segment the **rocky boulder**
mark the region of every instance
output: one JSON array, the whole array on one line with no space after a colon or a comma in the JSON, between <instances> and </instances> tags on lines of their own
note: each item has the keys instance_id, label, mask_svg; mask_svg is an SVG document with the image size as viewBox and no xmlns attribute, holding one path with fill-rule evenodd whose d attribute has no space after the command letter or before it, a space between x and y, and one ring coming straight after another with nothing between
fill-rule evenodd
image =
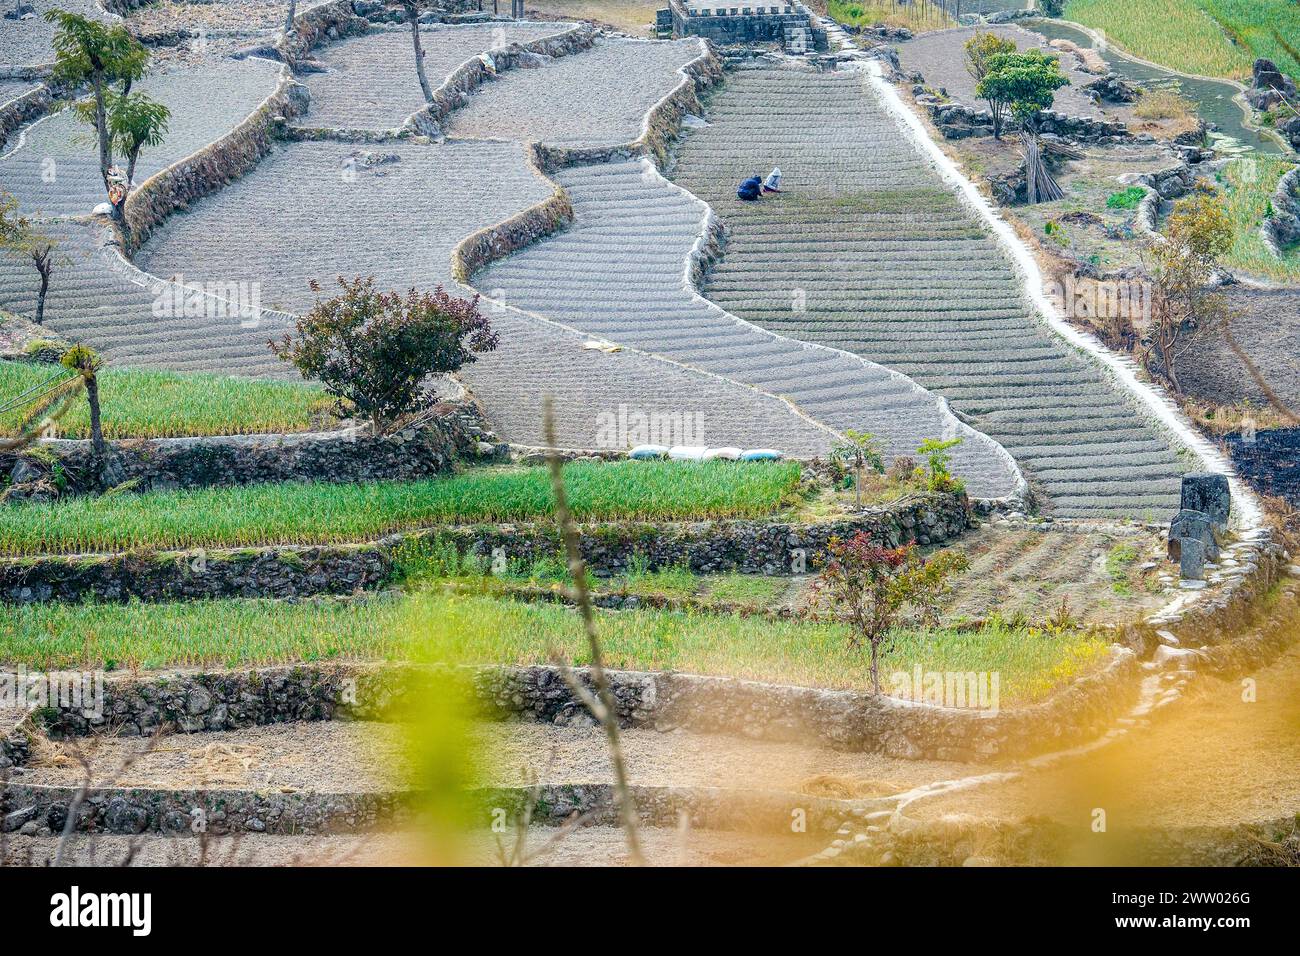
<instances>
[{"instance_id":1,"label":"rocky boulder","mask_svg":"<svg viewBox=\"0 0 1300 956\"><path fill-rule=\"evenodd\" d=\"M1135 102L1141 94L1138 89L1112 71L1083 86L1083 89L1094 93L1099 99L1107 102L1125 104Z\"/></svg>"},{"instance_id":2,"label":"rocky boulder","mask_svg":"<svg viewBox=\"0 0 1300 956\"><path fill-rule=\"evenodd\" d=\"M1295 102L1298 95L1295 81L1281 71L1273 61L1265 58L1258 58L1253 66L1251 88L1246 92L1246 97L1251 106L1259 110L1268 110L1284 101Z\"/></svg>"}]
</instances>

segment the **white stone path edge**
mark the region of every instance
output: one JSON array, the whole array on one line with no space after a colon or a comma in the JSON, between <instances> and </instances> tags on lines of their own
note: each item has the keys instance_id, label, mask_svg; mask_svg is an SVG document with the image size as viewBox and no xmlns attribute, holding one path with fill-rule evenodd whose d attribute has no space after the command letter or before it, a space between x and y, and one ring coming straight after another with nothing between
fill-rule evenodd
<instances>
[{"instance_id":1,"label":"white stone path edge","mask_svg":"<svg viewBox=\"0 0 1300 956\"><path fill-rule=\"evenodd\" d=\"M978 215L1009 254L1022 281L1023 289L1037 316L1061 338L1096 362L1119 387L1133 395L1167 437L1196 457L1205 470L1227 475L1234 499L1232 526L1246 538L1263 529L1262 506L1253 491L1241 480L1230 460L1200 434L1160 386L1142 379L1136 362L1112 352L1095 336L1073 327L1043 290L1043 275L1031 251L1010 225L929 135L918 116L905 105L895 87L888 81L878 60L857 64L901 126L949 184L954 185L969 207ZM847 49L856 49L840 29L827 26L833 40L840 40Z\"/></svg>"}]
</instances>

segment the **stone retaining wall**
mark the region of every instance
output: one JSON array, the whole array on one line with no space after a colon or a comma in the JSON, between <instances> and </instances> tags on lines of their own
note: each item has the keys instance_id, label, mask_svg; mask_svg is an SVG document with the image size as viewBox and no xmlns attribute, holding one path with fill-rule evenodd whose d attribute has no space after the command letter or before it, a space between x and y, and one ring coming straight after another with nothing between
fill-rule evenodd
<instances>
[{"instance_id":1,"label":"stone retaining wall","mask_svg":"<svg viewBox=\"0 0 1300 956\"><path fill-rule=\"evenodd\" d=\"M552 523L537 524L453 526L391 535L375 542L327 545L137 552L107 555L56 555L0 559L0 602L25 603L54 600L153 601L224 597L295 597L374 590L391 579L397 558L433 544L454 545L460 553L491 556L498 547L506 557L525 561L558 555L561 545ZM660 523L607 523L582 525L581 548L592 572L600 577L625 572L635 560L644 560L651 570L687 564L696 572L738 571L773 574L788 574L800 548L808 569L814 568L831 536L849 537L863 529L890 546L905 542L938 543L960 535L970 523L965 500L952 496L924 495L870 511L862 518L810 525L745 520Z\"/></svg>"},{"instance_id":2,"label":"stone retaining wall","mask_svg":"<svg viewBox=\"0 0 1300 956\"><path fill-rule=\"evenodd\" d=\"M661 166L667 161L672 142L680 131L684 114L703 112L698 95L721 79L723 67L710 48L681 69L682 78L674 89L649 110L639 138L628 143L603 147L571 148L532 143L529 147L529 163L553 188L552 196L496 225L481 230L461 241L452 252L453 277L466 284L475 272L555 232L573 220L573 210L567 192L544 174L568 166L618 161L636 156L649 155Z\"/></svg>"},{"instance_id":3,"label":"stone retaining wall","mask_svg":"<svg viewBox=\"0 0 1300 956\"><path fill-rule=\"evenodd\" d=\"M0 560L0 602L20 604L53 601L164 601L240 597L290 598L320 594L345 594L378 588L392 577L393 565L387 549L372 544L239 549L139 552L104 555L64 555Z\"/></svg>"},{"instance_id":4,"label":"stone retaining wall","mask_svg":"<svg viewBox=\"0 0 1300 956\"><path fill-rule=\"evenodd\" d=\"M76 831L122 834L156 833L192 836L195 824L201 824L209 834L248 833L303 835L366 831L401 820L411 795L398 791L335 793L302 792L288 793L234 789L170 790L132 787L93 790L77 810ZM30 785L11 782L2 793L3 827L14 831L31 822L55 834L62 831L79 788Z\"/></svg>"},{"instance_id":5,"label":"stone retaining wall","mask_svg":"<svg viewBox=\"0 0 1300 956\"><path fill-rule=\"evenodd\" d=\"M812 524L748 520L731 520L663 523L633 522L583 524L580 546L591 573L602 577L626 572L634 562L643 562L650 570L686 566L696 573L733 572L788 575L801 550L808 570L814 570L832 537L846 539L863 530L887 547L905 543L936 544L956 538L969 527L970 517L964 497L925 494L907 498L889 506L869 509L862 517ZM559 534L551 523L530 525L483 525L434 528L398 537L408 546L453 544L459 553L491 557L496 552L526 562L558 554Z\"/></svg>"},{"instance_id":6,"label":"stone retaining wall","mask_svg":"<svg viewBox=\"0 0 1300 956\"><path fill-rule=\"evenodd\" d=\"M1021 756L1091 738L1108 728L1136 702L1138 662L1132 651L1117 647L1108 666L1064 688L1043 703L990 713L911 703L872 693L777 685L729 678L658 672L608 671L621 726L739 735L769 741L801 742L851 751L881 752L897 758L974 761ZM252 671L111 677L104 682L103 716L88 718L77 710L53 708L39 715L45 731L56 738L102 732L147 736L164 724L184 733L227 730L288 721L342 719L401 719L408 703L433 690L448 693L447 671L411 665L338 665L289 666ZM555 666L535 665L465 668L473 698L486 718L522 718L560 725L589 725L592 719ZM578 678L590 686L590 670L577 669Z\"/></svg>"},{"instance_id":7,"label":"stone retaining wall","mask_svg":"<svg viewBox=\"0 0 1300 956\"><path fill-rule=\"evenodd\" d=\"M923 87L917 86L913 88L917 103L925 108L935 126L946 139L959 139L975 136L991 136L993 132L992 114L986 109L977 109L952 100L945 100L924 91ZM1049 110L1042 113L1039 129L1039 133L1056 135L1080 142L1111 143L1131 138L1131 134L1126 125L1116 121L1099 120L1088 117L1072 116ZM1004 125L1003 136L1017 129L1017 124L1009 118Z\"/></svg>"},{"instance_id":8,"label":"stone retaining wall","mask_svg":"<svg viewBox=\"0 0 1300 956\"><path fill-rule=\"evenodd\" d=\"M1272 213L1265 217L1261 226L1261 235L1266 246L1275 256L1282 257L1284 249L1300 240L1300 166L1296 166L1281 177L1271 198Z\"/></svg>"},{"instance_id":9,"label":"stone retaining wall","mask_svg":"<svg viewBox=\"0 0 1300 956\"><path fill-rule=\"evenodd\" d=\"M306 88L292 79L287 68L283 68L276 90L239 126L210 144L152 176L128 196L125 208L129 251L133 252L168 215L214 192L250 170L270 149L278 127L283 126L285 119L305 111L308 97Z\"/></svg>"},{"instance_id":10,"label":"stone retaining wall","mask_svg":"<svg viewBox=\"0 0 1300 956\"><path fill-rule=\"evenodd\" d=\"M556 57L569 55L589 48L594 44L597 34L588 24L579 24L569 30L525 43L513 43L503 50L495 51L491 54L494 70L490 70L480 57L473 57L454 70L433 92L432 102L411 115L403 126L425 135L434 136L441 135L443 122L450 113L464 105L473 91L497 73L514 68L521 63L533 62L540 56Z\"/></svg>"},{"instance_id":11,"label":"stone retaining wall","mask_svg":"<svg viewBox=\"0 0 1300 956\"><path fill-rule=\"evenodd\" d=\"M18 129L49 111L57 98L48 84L42 82L39 86L0 106L0 150L4 149L9 137Z\"/></svg>"},{"instance_id":12,"label":"stone retaining wall","mask_svg":"<svg viewBox=\"0 0 1300 956\"><path fill-rule=\"evenodd\" d=\"M370 25L366 19L355 14L352 0L332 0L295 14L294 31L291 35L279 37L275 48L285 62L292 64L306 57L311 50L323 41L368 32Z\"/></svg>"},{"instance_id":13,"label":"stone retaining wall","mask_svg":"<svg viewBox=\"0 0 1300 956\"><path fill-rule=\"evenodd\" d=\"M456 460L482 457L484 446L481 418L475 405L467 403L436 407L430 420L390 435L374 436L364 429L316 433L121 440L109 442L115 466L114 483L136 482L132 490L139 492L285 481L345 482L421 479L448 472ZM97 492L92 464L93 452L89 440L53 440L41 442L42 457L20 459L0 452L0 475L13 474L16 467L47 473L55 460L61 465L69 494Z\"/></svg>"},{"instance_id":14,"label":"stone retaining wall","mask_svg":"<svg viewBox=\"0 0 1300 956\"><path fill-rule=\"evenodd\" d=\"M546 181L553 191L548 198L497 224L481 229L460 241L453 250L451 256L452 276L458 281L467 285L475 272L555 232L573 221L574 215L570 198L565 190L542 173L541 147L536 144L529 144L529 163L535 174Z\"/></svg>"}]
</instances>

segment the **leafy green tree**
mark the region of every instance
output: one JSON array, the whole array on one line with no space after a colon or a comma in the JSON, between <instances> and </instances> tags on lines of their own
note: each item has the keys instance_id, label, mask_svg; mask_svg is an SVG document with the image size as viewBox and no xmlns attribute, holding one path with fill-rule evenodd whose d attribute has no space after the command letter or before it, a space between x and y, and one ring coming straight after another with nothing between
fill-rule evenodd
<instances>
[{"instance_id":1,"label":"leafy green tree","mask_svg":"<svg viewBox=\"0 0 1300 956\"><path fill-rule=\"evenodd\" d=\"M375 291L373 277L351 279L337 278L344 292L335 298L317 301L311 311L297 319L296 337L287 333L281 341L269 343L271 349L281 360L291 363L307 378L321 381L327 392L339 399L339 414L349 407L369 419L377 435L400 417L427 406L433 397L429 376L453 372L475 359L475 353L490 351L497 346L497 336L478 307L478 297L464 299L451 296L439 286L430 294L411 289L407 294ZM320 293L320 285L313 280L311 288Z\"/></svg>"},{"instance_id":2,"label":"leafy green tree","mask_svg":"<svg viewBox=\"0 0 1300 956\"><path fill-rule=\"evenodd\" d=\"M878 474L885 474L885 466L882 449L877 439L870 433L848 429L843 433L846 441L833 446L830 456L831 460L850 468L854 476L856 507L862 508L863 477L866 469L870 468Z\"/></svg>"},{"instance_id":3,"label":"leafy green tree","mask_svg":"<svg viewBox=\"0 0 1300 956\"><path fill-rule=\"evenodd\" d=\"M986 73L977 83L976 94L989 103L993 117L995 138L1000 139L1008 114L1032 133L1036 128L1039 114L1053 105L1056 89L1069 84L1068 78L1061 73L1058 59L1040 51L1031 49L1023 52L993 53L985 62Z\"/></svg>"},{"instance_id":4,"label":"leafy green tree","mask_svg":"<svg viewBox=\"0 0 1300 956\"><path fill-rule=\"evenodd\" d=\"M874 692L880 693L879 659L882 652L888 649L893 633L903 621L904 611L910 608L913 621L932 626L937 623L939 600L947 589L949 577L969 567L966 556L956 551L941 551L928 560L921 556L914 544L889 549L877 544L863 531L850 540L832 539L828 547L828 562L814 583L814 592L848 623L850 647L870 649L870 667Z\"/></svg>"},{"instance_id":5,"label":"leafy green tree","mask_svg":"<svg viewBox=\"0 0 1300 956\"><path fill-rule=\"evenodd\" d=\"M114 148L119 148L126 154L133 170L140 149L146 145L157 145L166 129L167 109L141 94L131 94L132 85L146 73L149 53L121 24L107 25L79 14L52 8L43 18L57 27L53 42L55 54L53 78L71 86L90 85L93 97L74 106L76 113L96 131L101 175L106 191L113 195L112 171ZM125 226L124 207L130 187L129 177L113 206L113 218L121 226Z\"/></svg>"},{"instance_id":6,"label":"leafy green tree","mask_svg":"<svg viewBox=\"0 0 1300 956\"><path fill-rule=\"evenodd\" d=\"M1227 328L1231 315L1225 296L1206 287L1223 257L1232 248L1234 241L1233 225L1218 194L1202 192L1178 200L1166 224L1163 242L1153 243L1148 252L1153 277L1150 318L1143 333L1143 343L1139 354L1148 370L1161 372L1175 390L1180 390L1178 367L1181 356L1197 341Z\"/></svg>"},{"instance_id":7,"label":"leafy green tree","mask_svg":"<svg viewBox=\"0 0 1300 956\"><path fill-rule=\"evenodd\" d=\"M135 169L140 152L144 146L156 147L162 143L168 128L170 112L166 106L141 93L111 94L108 100L108 122L114 148L122 153L127 162L127 181L133 183Z\"/></svg>"},{"instance_id":8,"label":"leafy green tree","mask_svg":"<svg viewBox=\"0 0 1300 956\"><path fill-rule=\"evenodd\" d=\"M978 30L964 45L964 54L968 72L977 82L981 81L988 72L988 60L994 55L1015 52L1017 48L1015 42L996 33Z\"/></svg>"}]
</instances>

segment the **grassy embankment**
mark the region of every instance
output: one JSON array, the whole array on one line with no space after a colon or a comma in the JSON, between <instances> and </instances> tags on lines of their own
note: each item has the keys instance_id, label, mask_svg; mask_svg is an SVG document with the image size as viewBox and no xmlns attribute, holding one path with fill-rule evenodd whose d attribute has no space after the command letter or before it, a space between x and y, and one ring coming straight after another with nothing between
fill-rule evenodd
<instances>
[{"instance_id":1,"label":"grassy embankment","mask_svg":"<svg viewBox=\"0 0 1300 956\"><path fill-rule=\"evenodd\" d=\"M155 669L170 666L252 666L294 661L419 659L471 663L520 664L546 662L553 646L578 666L588 662L579 617L566 607L518 602L486 596L453 596L429 592L362 602L325 600L296 603L232 600L146 605L40 605L13 609L0 624L0 662L39 668L99 667ZM683 671L807 685L862 689L870 686L867 654L849 648L842 625L701 614L636 610L598 616L608 665L617 668ZM885 659L884 674L902 670L998 672L1002 704L1031 701L1103 662L1107 644L1095 635L993 625L975 632L933 631L900 633Z\"/></svg>"},{"instance_id":2,"label":"grassy embankment","mask_svg":"<svg viewBox=\"0 0 1300 956\"><path fill-rule=\"evenodd\" d=\"M352 484L284 483L78 498L52 503L25 503L8 507L0 531L0 555L113 552L126 550L243 547L267 544L313 544L371 539L392 532L439 524L538 519L552 515L553 499L547 468L480 468L449 477L407 482ZM792 497L802 469L796 462L738 463L619 462L598 464L572 463L564 469L572 509L579 520L659 520L760 516L774 512Z\"/></svg>"},{"instance_id":3,"label":"grassy embankment","mask_svg":"<svg viewBox=\"0 0 1300 956\"><path fill-rule=\"evenodd\" d=\"M295 432L333 426L329 410L334 401L320 388L303 383L275 382L217 376L106 368L99 375L104 433L109 439ZM69 374L60 366L35 363L0 361L0 398L13 397L53 377ZM90 434L86 402L80 401L56 424L58 437L83 438ZM0 434L12 434L21 419L21 410L0 416Z\"/></svg>"}]
</instances>

